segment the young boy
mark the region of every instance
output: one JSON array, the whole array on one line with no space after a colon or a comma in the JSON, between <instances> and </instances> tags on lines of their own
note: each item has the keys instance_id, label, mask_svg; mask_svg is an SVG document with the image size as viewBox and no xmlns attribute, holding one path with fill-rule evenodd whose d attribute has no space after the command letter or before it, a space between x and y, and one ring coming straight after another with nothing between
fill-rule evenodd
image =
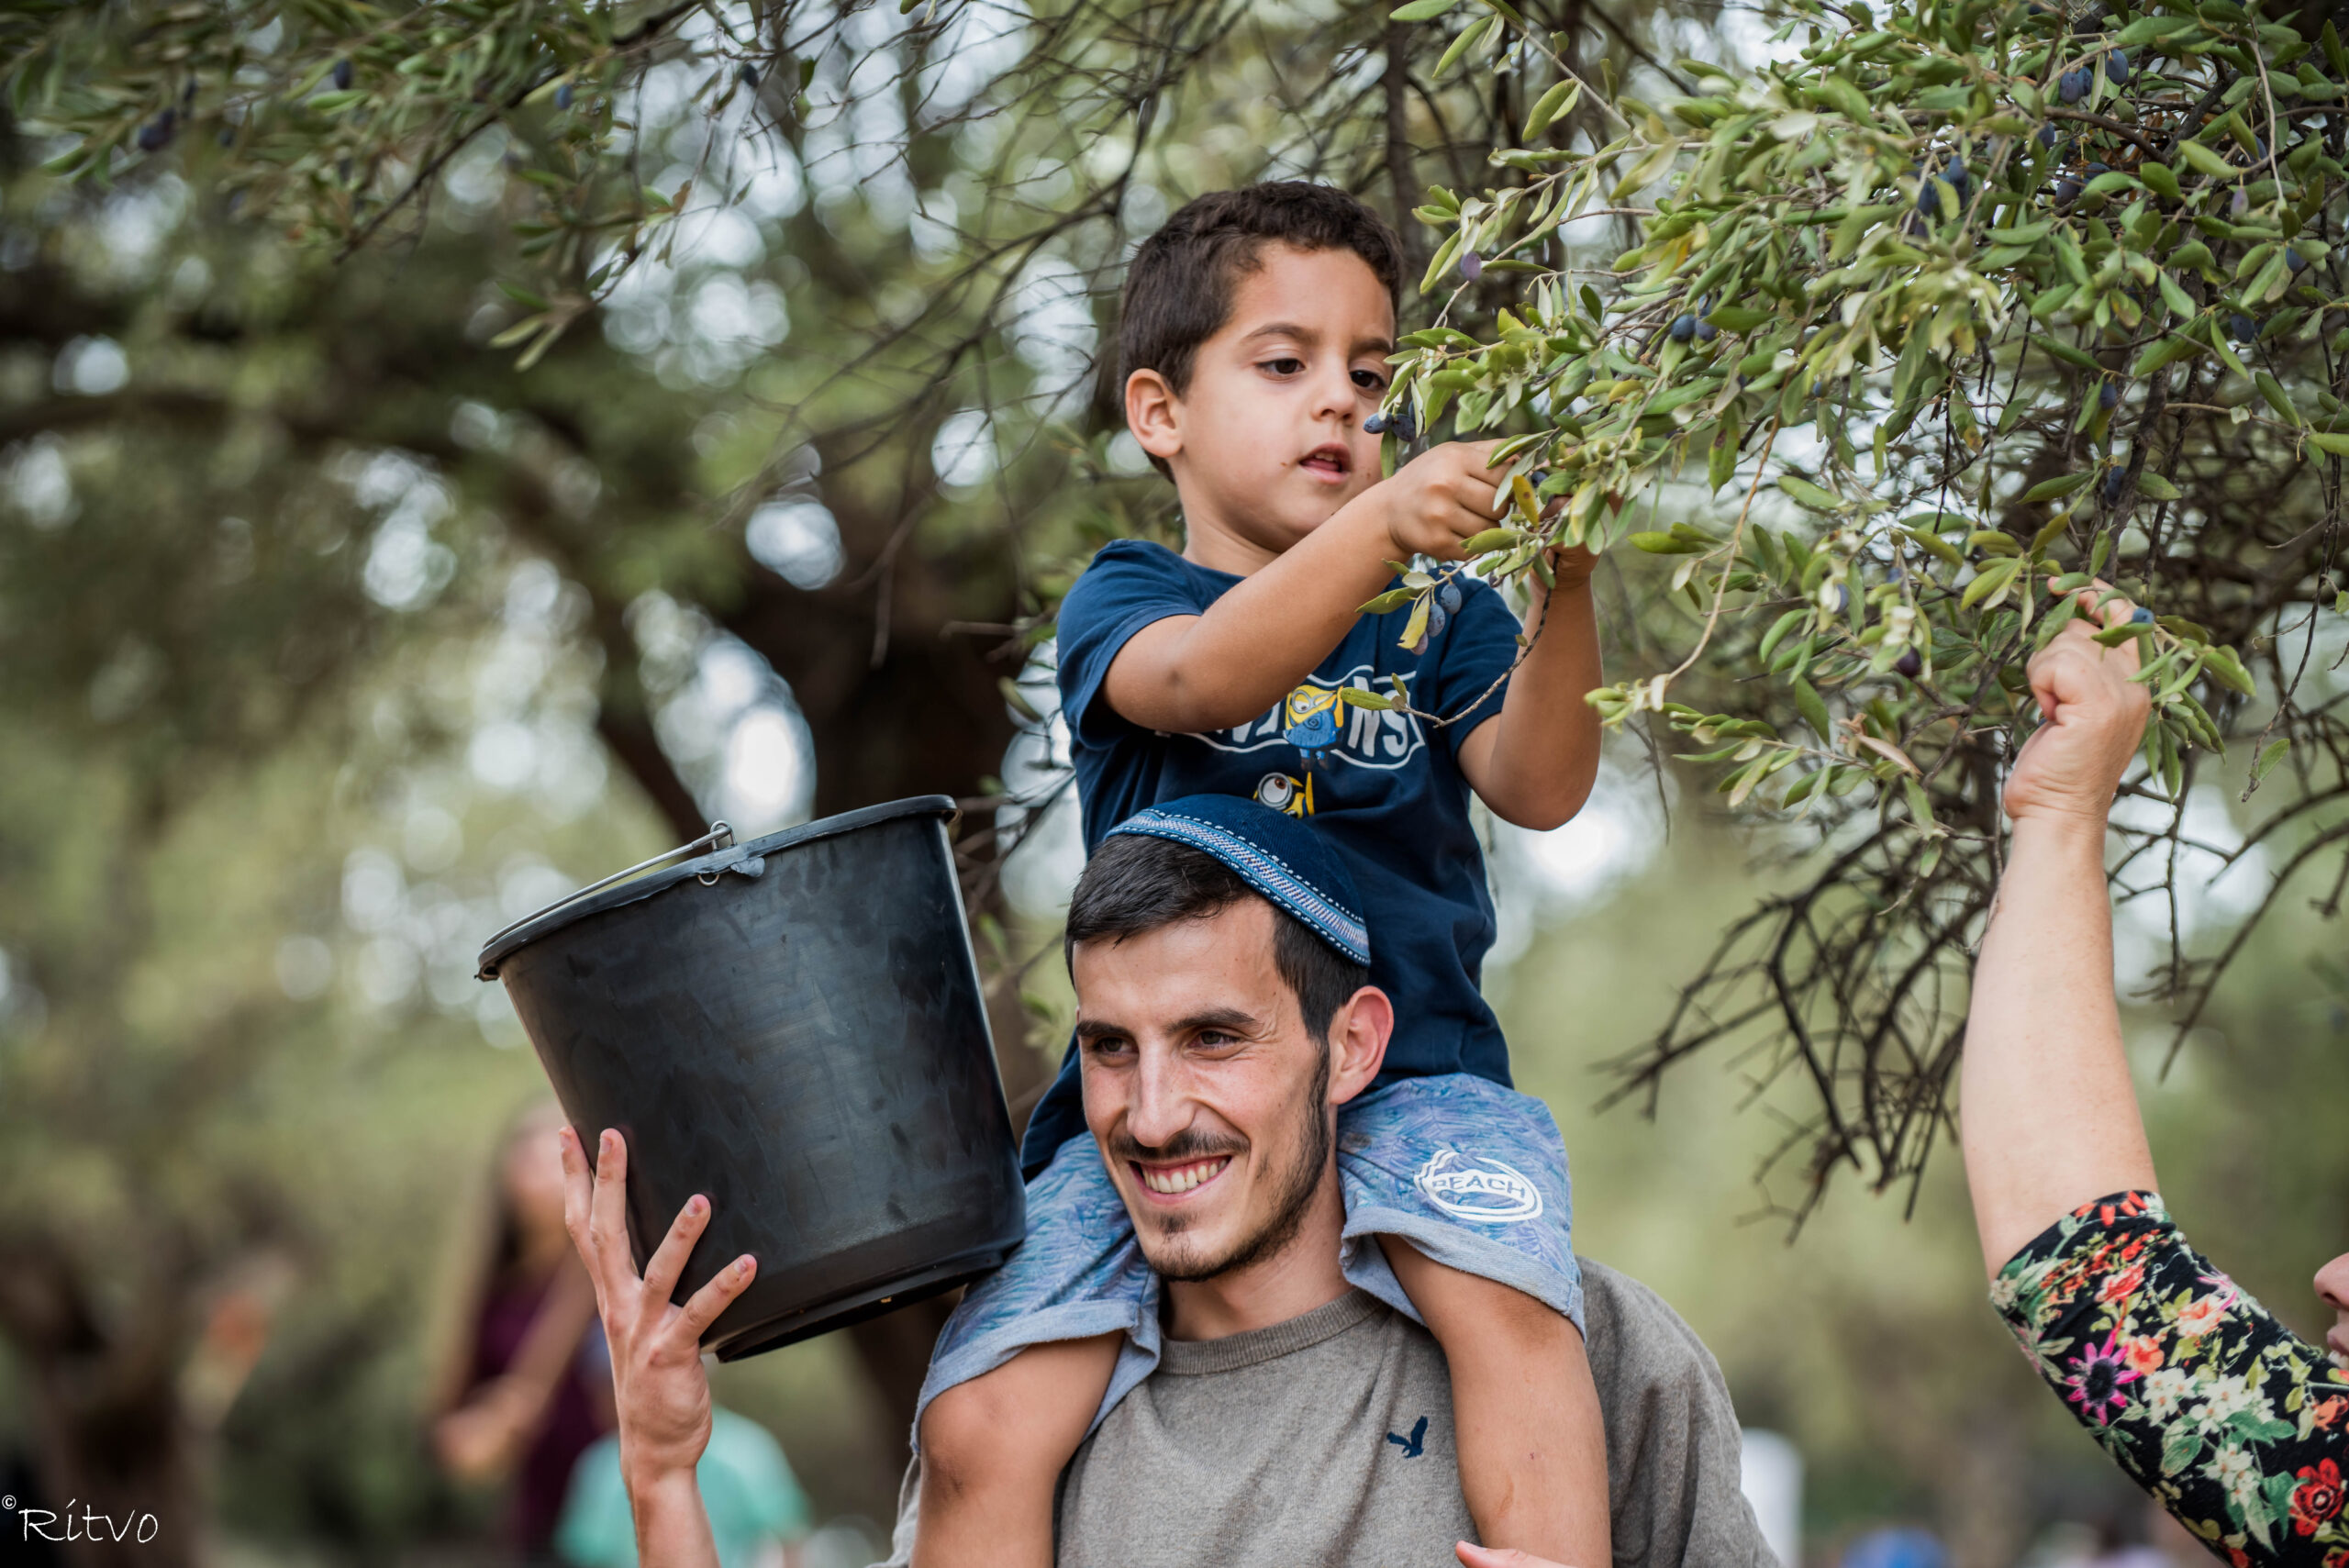
<instances>
[{"instance_id":1,"label":"young boy","mask_svg":"<svg viewBox=\"0 0 2349 1568\"><path fill-rule=\"evenodd\" d=\"M1457 561L1460 539L1493 527L1505 504L1486 441L1435 447L1382 482L1380 438L1364 429L1388 389L1400 274L1397 239L1370 209L1330 187L1279 182L1204 196L1186 206L1135 254L1126 285L1120 344L1130 430L1178 490L1186 533L1184 553L1127 540L1102 549L1061 610L1058 675L1073 741L1087 852L1118 823L1150 805L1199 793L1244 795L1308 819L1346 861L1371 918L1371 980L1393 998L1397 1022L1378 1086L1340 1114L1347 1278L1424 1322L1443 1347L1453 1379L1461 1485L1483 1542L1587 1568L1610 1562L1604 1433L1582 1342L1563 1144L1545 1106L1509 1089L1505 1040L1477 986L1495 924L1467 791L1508 822L1546 830L1579 810L1596 775L1599 726L1582 695L1602 683L1585 552L1559 553L1553 590L1534 585L1521 663L1518 620L1493 589L1464 577L1442 626L1413 651L1397 646L1405 615L1358 615L1414 554ZM916 1549L920 1568L1050 1562L1055 1480L1093 1424L1155 1364L1155 1292L1085 1132L1074 1052L1028 1127L1030 1239L1005 1269L973 1290L942 1337L917 1421L924 1473ZM1347 686L1409 702L1384 712L1338 699Z\"/></svg>"}]
</instances>

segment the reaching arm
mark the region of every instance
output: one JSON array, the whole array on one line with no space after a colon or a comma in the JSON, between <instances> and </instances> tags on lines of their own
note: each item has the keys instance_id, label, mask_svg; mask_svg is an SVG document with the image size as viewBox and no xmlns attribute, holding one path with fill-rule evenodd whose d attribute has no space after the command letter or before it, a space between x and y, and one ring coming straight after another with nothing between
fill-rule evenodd
<instances>
[{"instance_id":1,"label":"reaching arm","mask_svg":"<svg viewBox=\"0 0 2349 1568\"><path fill-rule=\"evenodd\" d=\"M2028 676L2044 721L2022 749L2006 789L2006 807L2014 823L2010 853L1975 973L1962 1068L1961 1140L1986 1265L1992 1277L2027 1242L2081 1204L2118 1191L2155 1186L2152 1160L2122 1045L2112 981L2110 911L2102 857L2110 804L2143 730L2149 702L2143 687L2128 681L2139 665L2133 640L2107 651L2093 641L2094 617L2083 614L2031 662ZM2116 598L2103 612L2106 625L2127 619L2132 606ZM2095 602L2091 590L2081 595L2084 612Z\"/></svg>"},{"instance_id":2,"label":"reaching arm","mask_svg":"<svg viewBox=\"0 0 2349 1568\"><path fill-rule=\"evenodd\" d=\"M1495 526L1499 474L1483 463L1495 441L1437 446L1348 503L1302 540L1233 587L1202 615L1173 617L1148 626L1130 638L1111 663L1101 686L1114 711L1130 723L1169 733L1193 733L1238 726L1264 713L1303 681L1342 639L1363 604L1383 591L1393 573L1387 562L1419 553L1456 560L1459 540Z\"/></svg>"},{"instance_id":3,"label":"reaching arm","mask_svg":"<svg viewBox=\"0 0 2349 1568\"><path fill-rule=\"evenodd\" d=\"M688 1202L639 1277L632 1262L624 1218L626 1144L617 1132L605 1131L592 1177L573 1131L561 1131L567 1227L593 1279L611 1354L623 1479L632 1506L640 1562L646 1568L718 1568L718 1559L695 1472L712 1429L708 1384L700 1358L699 1336L751 1282L756 1264L746 1253L678 1307L670 1298L695 1241L708 1223L708 1202L698 1195Z\"/></svg>"},{"instance_id":4,"label":"reaching arm","mask_svg":"<svg viewBox=\"0 0 2349 1568\"><path fill-rule=\"evenodd\" d=\"M553 1283L507 1373L474 1389L462 1404L434 1423L434 1445L444 1466L461 1480L484 1480L505 1473L522 1455L540 1430L596 1307L593 1284L583 1272L566 1267Z\"/></svg>"},{"instance_id":5,"label":"reaching arm","mask_svg":"<svg viewBox=\"0 0 2349 1568\"><path fill-rule=\"evenodd\" d=\"M1534 640L1514 673L1500 713L1471 732L1460 748L1460 764L1472 787L1495 815L1520 828L1544 832L1571 819L1586 803L1596 778L1602 733L1598 712L1583 696L1602 684L1600 651L1589 580L1597 560L1586 550L1572 548L1553 556L1556 587L1546 590L1535 580L1525 624Z\"/></svg>"}]
</instances>

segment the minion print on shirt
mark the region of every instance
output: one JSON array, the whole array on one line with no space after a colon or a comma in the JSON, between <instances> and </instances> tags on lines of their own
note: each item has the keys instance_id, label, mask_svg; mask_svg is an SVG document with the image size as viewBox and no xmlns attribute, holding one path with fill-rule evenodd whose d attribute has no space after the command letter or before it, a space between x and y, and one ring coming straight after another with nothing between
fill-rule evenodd
<instances>
[{"instance_id":1,"label":"minion print on shirt","mask_svg":"<svg viewBox=\"0 0 2349 1568\"><path fill-rule=\"evenodd\" d=\"M1347 703L1343 695L1349 688L1399 700L1407 695L1400 681L1363 665L1330 685L1309 680L1295 688L1278 706L1253 722L1194 737L1217 750L1232 752L1294 751L1294 767L1264 773L1252 790L1259 803L1296 817L1310 817L1315 811L1316 774L1326 777L1334 766L1355 766L1388 771L1401 768L1424 748L1425 740L1415 717L1406 708L1377 709Z\"/></svg>"}]
</instances>

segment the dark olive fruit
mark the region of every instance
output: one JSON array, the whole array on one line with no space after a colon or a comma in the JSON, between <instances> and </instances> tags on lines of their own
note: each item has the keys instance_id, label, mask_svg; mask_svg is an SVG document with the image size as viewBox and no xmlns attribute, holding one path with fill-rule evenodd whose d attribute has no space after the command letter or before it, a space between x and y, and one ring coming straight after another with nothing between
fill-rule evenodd
<instances>
[{"instance_id":1,"label":"dark olive fruit","mask_svg":"<svg viewBox=\"0 0 2349 1568\"><path fill-rule=\"evenodd\" d=\"M137 144L142 151L152 153L160 150L171 141L173 133L176 118L175 111L166 108L151 120L141 126L137 135Z\"/></svg>"},{"instance_id":2,"label":"dark olive fruit","mask_svg":"<svg viewBox=\"0 0 2349 1568\"><path fill-rule=\"evenodd\" d=\"M2120 499L2126 481L2126 470L2116 468L2109 473L2103 484L2102 492L2104 501L2108 506L2116 505Z\"/></svg>"},{"instance_id":3,"label":"dark olive fruit","mask_svg":"<svg viewBox=\"0 0 2349 1568\"><path fill-rule=\"evenodd\" d=\"M559 109L567 109L571 106L573 97L573 84L567 82L559 85L554 95L554 105Z\"/></svg>"},{"instance_id":4,"label":"dark olive fruit","mask_svg":"<svg viewBox=\"0 0 2349 1568\"><path fill-rule=\"evenodd\" d=\"M739 67L738 75L740 80L744 87L754 88L758 85L759 74L756 68L747 62Z\"/></svg>"},{"instance_id":5,"label":"dark olive fruit","mask_svg":"<svg viewBox=\"0 0 2349 1568\"><path fill-rule=\"evenodd\" d=\"M2259 334L2259 325L2253 317L2241 312L2230 314L2225 327L2229 337L2235 341L2248 343L2255 340Z\"/></svg>"},{"instance_id":6,"label":"dark olive fruit","mask_svg":"<svg viewBox=\"0 0 2349 1568\"><path fill-rule=\"evenodd\" d=\"M2131 69L2130 61L2125 50L2116 49L2107 54L2105 63L2108 81L2117 85L2125 83L2129 79Z\"/></svg>"},{"instance_id":7,"label":"dark olive fruit","mask_svg":"<svg viewBox=\"0 0 2349 1568\"><path fill-rule=\"evenodd\" d=\"M1968 198L1970 179L1964 163L1953 160L1943 167L1932 171L1921 179L1916 206L1919 213L1929 217L1939 216L1939 197L1936 180L1948 183L1962 204Z\"/></svg>"},{"instance_id":8,"label":"dark olive fruit","mask_svg":"<svg viewBox=\"0 0 2349 1568\"><path fill-rule=\"evenodd\" d=\"M1669 335L1674 341L1685 343L1694 339L1698 324L1697 317L1692 314L1683 313L1673 320L1669 328Z\"/></svg>"},{"instance_id":9,"label":"dark olive fruit","mask_svg":"<svg viewBox=\"0 0 2349 1568\"><path fill-rule=\"evenodd\" d=\"M332 76L334 86L340 90L347 90L351 86L354 77L354 69L350 58L338 59L333 68Z\"/></svg>"},{"instance_id":10,"label":"dark olive fruit","mask_svg":"<svg viewBox=\"0 0 2349 1568\"><path fill-rule=\"evenodd\" d=\"M1698 340L1709 342L1717 339L1719 335L1719 328L1708 321L1699 320L1696 328L1696 336Z\"/></svg>"},{"instance_id":11,"label":"dark olive fruit","mask_svg":"<svg viewBox=\"0 0 2349 1568\"><path fill-rule=\"evenodd\" d=\"M1364 432L1375 435L1383 434L1386 430L1388 423L1386 417L1382 413L1375 413L1364 419L1363 428Z\"/></svg>"},{"instance_id":12,"label":"dark olive fruit","mask_svg":"<svg viewBox=\"0 0 2349 1568\"><path fill-rule=\"evenodd\" d=\"M1456 578L1447 577L1436 590L1437 609L1447 615L1458 612L1463 599L1463 594Z\"/></svg>"},{"instance_id":13,"label":"dark olive fruit","mask_svg":"<svg viewBox=\"0 0 2349 1568\"><path fill-rule=\"evenodd\" d=\"M2296 273L2305 269L2309 264L2306 257L2294 249L2287 248L2285 254L2288 271Z\"/></svg>"},{"instance_id":14,"label":"dark olive fruit","mask_svg":"<svg viewBox=\"0 0 2349 1568\"><path fill-rule=\"evenodd\" d=\"M1440 602L1430 606L1428 620L1425 630L1428 637L1432 638L1441 635L1448 625L1450 614Z\"/></svg>"},{"instance_id":15,"label":"dark olive fruit","mask_svg":"<svg viewBox=\"0 0 2349 1568\"><path fill-rule=\"evenodd\" d=\"M2070 177L2057 179L2054 188L2054 200L2058 206L2067 206L2078 199L2084 188L2082 183Z\"/></svg>"},{"instance_id":16,"label":"dark olive fruit","mask_svg":"<svg viewBox=\"0 0 2349 1568\"><path fill-rule=\"evenodd\" d=\"M2085 172L2091 177L2110 171L2110 165L2100 161L2091 161L2085 166Z\"/></svg>"},{"instance_id":17,"label":"dark olive fruit","mask_svg":"<svg viewBox=\"0 0 2349 1568\"><path fill-rule=\"evenodd\" d=\"M2037 144L2043 148L2053 149L2057 145L2059 136L2055 127L2051 123L2042 127L2036 137Z\"/></svg>"},{"instance_id":18,"label":"dark olive fruit","mask_svg":"<svg viewBox=\"0 0 2349 1568\"><path fill-rule=\"evenodd\" d=\"M2120 394L2117 384L2110 381L2105 381L2099 390L2099 402L2102 408L2109 410L2116 408L2120 401Z\"/></svg>"},{"instance_id":19,"label":"dark olive fruit","mask_svg":"<svg viewBox=\"0 0 2349 1568\"><path fill-rule=\"evenodd\" d=\"M1905 650L1892 666L1898 674L1914 680L1920 673L1922 668L1921 658L1914 649Z\"/></svg>"},{"instance_id":20,"label":"dark olive fruit","mask_svg":"<svg viewBox=\"0 0 2349 1568\"><path fill-rule=\"evenodd\" d=\"M1484 266L1483 257L1474 251L1466 251L1461 256L1459 265L1463 276L1472 282L1480 278Z\"/></svg>"},{"instance_id":21,"label":"dark olive fruit","mask_svg":"<svg viewBox=\"0 0 2349 1568\"><path fill-rule=\"evenodd\" d=\"M2075 104L2087 95L2091 85L2090 73L2076 70L2063 73L2059 80L2059 95L2065 105Z\"/></svg>"},{"instance_id":22,"label":"dark olive fruit","mask_svg":"<svg viewBox=\"0 0 2349 1568\"><path fill-rule=\"evenodd\" d=\"M1419 433L1415 411L1408 400L1388 414L1386 426L1389 431L1406 442L1417 439Z\"/></svg>"},{"instance_id":23,"label":"dark olive fruit","mask_svg":"<svg viewBox=\"0 0 2349 1568\"><path fill-rule=\"evenodd\" d=\"M2154 612L2146 606L2139 606L2134 608L2131 617L2131 622L2134 624L2152 624L2156 619Z\"/></svg>"}]
</instances>

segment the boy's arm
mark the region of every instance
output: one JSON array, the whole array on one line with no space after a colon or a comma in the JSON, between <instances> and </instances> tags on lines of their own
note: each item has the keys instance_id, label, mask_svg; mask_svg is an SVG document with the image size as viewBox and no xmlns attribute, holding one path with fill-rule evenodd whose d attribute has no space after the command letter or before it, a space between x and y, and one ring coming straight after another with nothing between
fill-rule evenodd
<instances>
[{"instance_id":1,"label":"boy's arm","mask_svg":"<svg viewBox=\"0 0 2349 1568\"><path fill-rule=\"evenodd\" d=\"M1167 617L1138 630L1119 651L1101 684L1112 709L1129 723L1173 734L1228 728L1255 718L1283 698L1329 655L1353 623L1360 606L1385 588L1393 572L1387 562L1419 553L1457 559L1459 540L1494 526L1498 473L1484 465L1495 441L1440 445L1357 496L1291 549L1235 586L1201 615Z\"/></svg>"},{"instance_id":2,"label":"boy's arm","mask_svg":"<svg viewBox=\"0 0 2349 1568\"><path fill-rule=\"evenodd\" d=\"M1475 728L1460 745L1459 766L1474 790L1496 816L1520 828L1544 832L1571 819L1586 803L1596 778L1602 733L1599 714L1583 696L1604 682L1590 579L1597 560L1586 550L1572 549L1553 553L1554 589L1545 589L1534 579L1525 625L1534 640L1512 676L1500 713Z\"/></svg>"}]
</instances>

